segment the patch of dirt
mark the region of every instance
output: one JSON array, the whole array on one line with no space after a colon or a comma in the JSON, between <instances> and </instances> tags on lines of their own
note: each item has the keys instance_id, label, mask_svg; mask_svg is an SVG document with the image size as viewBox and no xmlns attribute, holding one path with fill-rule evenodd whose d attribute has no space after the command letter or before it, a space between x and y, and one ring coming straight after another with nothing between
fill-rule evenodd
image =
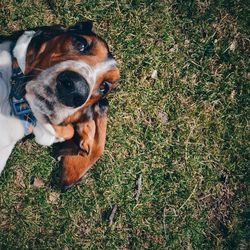
<instances>
[{"instance_id":1,"label":"patch of dirt","mask_svg":"<svg viewBox=\"0 0 250 250\"><path fill-rule=\"evenodd\" d=\"M199 200L199 203L205 205L208 211L207 216L208 224L212 225L214 224L221 234L226 235L228 234L229 227L233 222L232 209L233 199L235 195L234 191L233 191L228 182L228 176L222 174L220 178L220 182L209 190L209 192L203 193L198 196ZM212 229L210 227L209 231Z\"/></svg>"},{"instance_id":2,"label":"patch of dirt","mask_svg":"<svg viewBox=\"0 0 250 250\"><path fill-rule=\"evenodd\" d=\"M57 204L60 196L60 193L55 192L51 192L48 197L48 203L53 204Z\"/></svg>"},{"instance_id":3,"label":"patch of dirt","mask_svg":"<svg viewBox=\"0 0 250 250\"><path fill-rule=\"evenodd\" d=\"M208 208L208 219L212 221L215 217L216 218L222 222L227 223L229 222L230 216L230 210L234 193L230 188L228 184L227 178L229 177L222 175L218 184L210 190L210 192L206 194L202 194L199 198L201 202L205 204Z\"/></svg>"},{"instance_id":4,"label":"patch of dirt","mask_svg":"<svg viewBox=\"0 0 250 250\"><path fill-rule=\"evenodd\" d=\"M40 188L44 187L44 183L42 179L38 177L35 177L32 185L33 185L34 188Z\"/></svg>"},{"instance_id":5,"label":"patch of dirt","mask_svg":"<svg viewBox=\"0 0 250 250\"><path fill-rule=\"evenodd\" d=\"M15 186L20 188L24 188L25 186L23 172L21 169L16 169L15 171L14 182Z\"/></svg>"}]
</instances>

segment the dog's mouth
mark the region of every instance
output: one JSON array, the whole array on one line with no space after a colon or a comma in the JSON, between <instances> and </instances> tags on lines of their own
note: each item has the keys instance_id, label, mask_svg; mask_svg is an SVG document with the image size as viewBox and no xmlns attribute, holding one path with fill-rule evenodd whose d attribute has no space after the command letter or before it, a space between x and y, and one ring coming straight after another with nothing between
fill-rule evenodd
<instances>
[{"instance_id":1,"label":"dog's mouth","mask_svg":"<svg viewBox=\"0 0 250 250\"><path fill-rule=\"evenodd\" d=\"M91 68L83 62L69 61L65 61L43 71L33 80L27 83L26 88L26 93L25 97L38 121L54 124L56 125L61 123L66 118L74 113L88 101L91 95L95 81L95 76Z\"/></svg>"}]
</instances>

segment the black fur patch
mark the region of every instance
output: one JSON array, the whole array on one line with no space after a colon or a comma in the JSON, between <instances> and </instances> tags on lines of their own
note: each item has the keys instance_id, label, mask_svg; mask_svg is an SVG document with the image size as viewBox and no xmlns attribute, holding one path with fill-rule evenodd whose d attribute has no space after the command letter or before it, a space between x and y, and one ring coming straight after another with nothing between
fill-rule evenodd
<instances>
[{"instance_id":1,"label":"black fur patch","mask_svg":"<svg viewBox=\"0 0 250 250\"><path fill-rule=\"evenodd\" d=\"M108 59L114 59L114 56L113 55L109 50L108 54L107 58L108 56Z\"/></svg>"},{"instance_id":2,"label":"black fur patch","mask_svg":"<svg viewBox=\"0 0 250 250\"><path fill-rule=\"evenodd\" d=\"M55 103L53 102L51 102L46 99L37 93L35 93L36 98L43 103L44 103L49 111L54 111L54 109Z\"/></svg>"},{"instance_id":3,"label":"black fur patch","mask_svg":"<svg viewBox=\"0 0 250 250\"><path fill-rule=\"evenodd\" d=\"M52 88L50 86L46 86L45 89L47 95L50 96L54 94Z\"/></svg>"},{"instance_id":4,"label":"black fur patch","mask_svg":"<svg viewBox=\"0 0 250 250\"><path fill-rule=\"evenodd\" d=\"M86 35L92 35L94 34L92 30L93 26L93 25L92 21L83 21L85 22L80 22L76 24L75 25L68 28L68 30L72 32L81 34Z\"/></svg>"},{"instance_id":5,"label":"black fur patch","mask_svg":"<svg viewBox=\"0 0 250 250\"><path fill-rule=\"evenodd\" d=\"M104 114L106 114L108 109L108 102L107 98L104 98L102 99L96 104L99 105L101 115L102 114L106 113Z\"/></svg>"}]
</instances>

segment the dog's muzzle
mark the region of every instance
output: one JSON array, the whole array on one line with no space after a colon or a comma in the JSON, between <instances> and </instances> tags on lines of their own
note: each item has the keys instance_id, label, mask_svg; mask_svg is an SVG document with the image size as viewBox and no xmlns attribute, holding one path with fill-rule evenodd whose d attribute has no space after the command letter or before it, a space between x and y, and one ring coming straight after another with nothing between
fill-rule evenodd
<instances>
[{"instance_id":1,"label":"dog's muzzle","mask_svg":"<svg viewBox=\"0 0 250 250\"><path fill-rule=\"evenodd\" d=\"M96 75L93 68L84 62L78 61L68 60L56 64L44 70L37 75L37 77L27 83L26 88L26 94L25 96L37 120L44 121L54 124L60 124L67 117L73 114L75 111L86 103L90 97L95 85L96 79Z\"/></svg>"},{"instance_id":2,"label":"dog's muzzle","mask_svg":"<svg viewBox=\"0 0 250 250\"><path fill-rule=\"evenodd\" d=\"M85 103L88 98L90 92L90 88L88 83L86 79L83 76L76 72L68 70L65 70L58 75L56 79L56 93L58 100L66 106L75 108L79 107Z\"/></svg>"}]
</instances>

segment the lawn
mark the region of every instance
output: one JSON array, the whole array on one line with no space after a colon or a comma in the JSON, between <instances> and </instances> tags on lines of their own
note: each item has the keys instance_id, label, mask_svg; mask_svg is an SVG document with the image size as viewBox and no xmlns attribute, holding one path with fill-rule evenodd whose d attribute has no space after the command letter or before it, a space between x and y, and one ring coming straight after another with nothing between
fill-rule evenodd
<instances>
[{"instance_id":1,"label":"lawn","mask_svg":"<svg viewBox=\"0 0 250 250\"><path fill-rule=\"evenodd\" d=\"M249 188L249 122L250 70L249 66L250 46L250 10L247 1L158 0L154 1L125 0L117 1L105 0L95 1L3 0L0 4L0 24L1 34L9 34L14 31L31 27L58 23L69 25L88 18L95 22L96 31L107 40L120 65L122 75L119 86L109 97L110 106L106 148L104 154L79 185L64 194L51 186L52 175L58 167L57 161L53 158L52 149L40 146L30 139L18 143L0 179L0 249L180 249L249 249ZM36 176L44 182L41 187L35 188L32 182ZM112 209L117 208L110 222ZM141 190L136 196L139 181Z\"/></svg>"}]
</instances>

